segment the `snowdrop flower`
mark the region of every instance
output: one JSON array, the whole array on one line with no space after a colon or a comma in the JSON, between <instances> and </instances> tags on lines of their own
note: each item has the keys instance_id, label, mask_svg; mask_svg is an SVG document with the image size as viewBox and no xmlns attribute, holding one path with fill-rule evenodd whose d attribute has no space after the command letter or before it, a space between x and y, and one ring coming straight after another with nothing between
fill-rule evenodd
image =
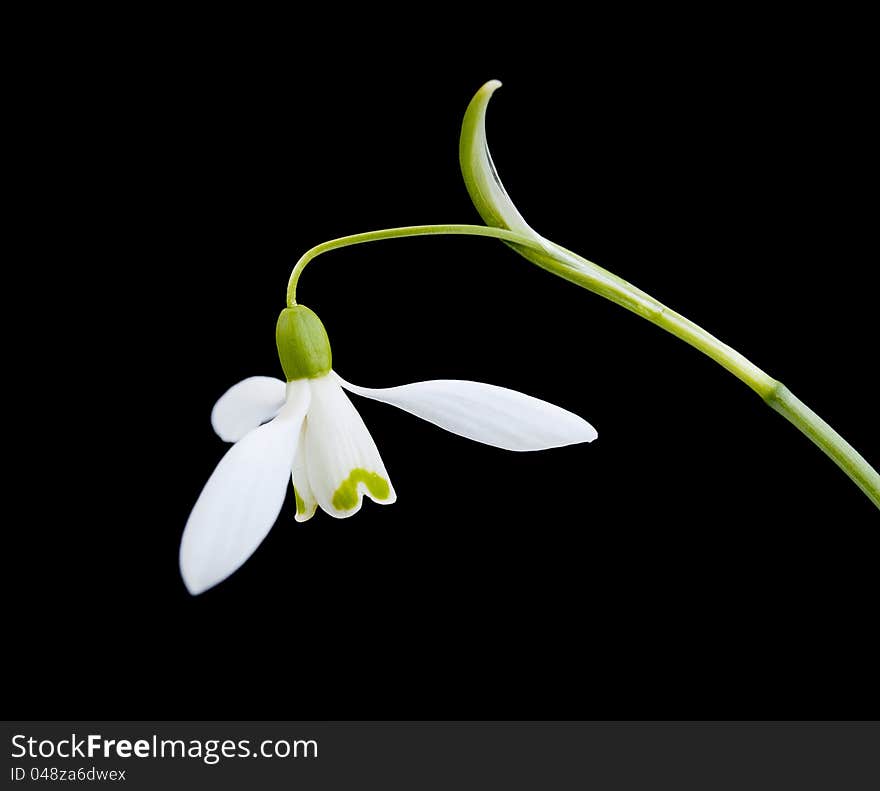
<instances>
[{"instance_id":1,"label":"snowdrop flower","mask_svg":"<svg viewBox=\"0 0 880 791\"><path fill-rule=\"evenodd\" d=\"M585 420L559 407L509 389L470 381L436 380L383 389L364 388L347 383L332 370L330 345L322 322L312 310L298 304L281 312L275 332L279 354L287 382L264 376L251 377L233 386L217 402L212 413L212 425L221 439L233 443L202 490L185 527L180 548L180 571L190 593L196 595L219 583L240 567L263 541L279 515L292 476L298 522L309 520L319 507L334 518L346 518L360 511L364 495L384 506L397 499L387 471L369 431L345 391L390 404L456 434L500 448L517 451L540 450L595 440L597 433Z\"/></svg>"}]
</instances>

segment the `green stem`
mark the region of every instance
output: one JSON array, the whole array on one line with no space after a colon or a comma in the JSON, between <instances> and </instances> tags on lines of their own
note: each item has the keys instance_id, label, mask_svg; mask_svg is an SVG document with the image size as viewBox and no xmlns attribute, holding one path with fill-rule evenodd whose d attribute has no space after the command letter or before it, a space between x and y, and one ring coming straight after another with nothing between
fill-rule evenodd
<instances>
[{"instance_id":1,"label":"green stem","mask_svg":"<svg viewBox=\"0 0 880 791\"><path fill-rule=\"evenodd\" d=\"M334 239L311 248L298 261L291 274L287 291L287 306L295 306L298 280L307 264L322 253L362 243L398 238L429 235L461 235L489 237L504 241L527 259L550 272L612 301L643 317L704 353L757 392L765 402L791 422L830 457L862 490L875 505L880 509L880 476L857 451L832 428L781 384L728 345L633 285L593 263L535 234L530 236L498 228L470 225L426 225L379 230Z\"/></svg>"},{"instance_id":2,"label":"green stem","mask_svg":"<svg viewBox=\"0 0 880 791\"><path fill-rule=\"evenodd\" d=\"M294 267L289 279L287 290L287 307L296 306L296 292L298 281L306 265L317 256L330 251L364 243L399 238L430 235L456 235L479 236L497 239L536 250L544 250L543 246L531 238L503 229L463 224L411 226L380 230L351 235L334 239L315 246L302 255Z\"/></svg>"},{"instance_id":3,"label":"green stem","mask_svg":"<svg viewBox=\"0 0 880 791\"><path fill-rule=\"evenodd\" d=\"M517 251L527 259L556 275L607 298L647 319L706 354L758 393L767 404L793 424L838 465L880 510L880 474L840 434L795 396L785 385L771 377L738 352L697 325L630 284L589 261L548 241L545 250L552 251L553 255L517 246Z\"/></svg>"},{"instance_id":4,"label":"green stem","mask_svg":"<svg viewBox=\"0 0 880 791\"><path fill-rule=\"evenodd\" d=\"M879 509L880 507L880 474L870 466L866 460L827 423L780 383L774 393L764 401L793 424L836 463Z\"/></svg>"},{"instance_id":5,"label":"green stem","mask_svg":"<svg viewBox=\"0 0 880 791\"><path fill-rule=\"evenodd\" d=\"M540 251L533 249L518 249L519 253L534 263L550 272L614 302L659 326L703 352L736 376L765 399L779 384L741 354L700 327L628 282L597 265L545 239L545 243Z\"/></svg>"}]
</instances>

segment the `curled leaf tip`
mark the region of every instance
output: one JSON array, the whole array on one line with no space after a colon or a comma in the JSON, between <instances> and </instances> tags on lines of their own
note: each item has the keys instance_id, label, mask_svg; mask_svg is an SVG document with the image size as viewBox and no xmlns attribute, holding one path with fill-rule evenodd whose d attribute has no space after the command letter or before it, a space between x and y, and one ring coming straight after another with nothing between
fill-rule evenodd
<instances>
[{"instance_id":1,"label":"curled leaf tip","mask_svg":"<svg viewBox=\"0 0 880 791\"><path fill-rule=\"evenodd\" d=\"M459 151L461 171L472 201L487 225L510 230L537 238L537 234L529 227L507 194L493 164L486 139L485 118L489 101L495 90L501 86L501 81L491 79L481 87L468 105L462 125Z\"/></svg>"}]
</instances>

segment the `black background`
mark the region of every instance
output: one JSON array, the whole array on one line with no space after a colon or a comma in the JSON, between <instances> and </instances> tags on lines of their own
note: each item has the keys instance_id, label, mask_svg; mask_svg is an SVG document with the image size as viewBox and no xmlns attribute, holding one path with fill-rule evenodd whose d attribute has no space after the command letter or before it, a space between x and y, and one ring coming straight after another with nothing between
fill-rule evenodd
<instances>
[{"instance_id":1,"label":"black background","mask_svg":"<svg viewBox=\"0 0 880 791\"><path fill-rule=\"evenodd\" d=\"M398 491L398 503L339 522L321 514L298 526L290 497L274 530L243 569L214 590L192 599L179 579L176 550L189 510L224 449L208 422L212 405L228 386L249 375L279 375L273 332L290 269L302 251L328 238L386 226L478 220L457 170L458 130L466 103L485 79L504 81L489 110L488 137L505 186L527 220L540 232L630 280L724 339L785 383L876 464L880 461L876 367L874 141L857 25L823 20L775 25L757 16L682 29L674 18L587 25L574 36L565 17L497 38L490 52L478 27L411 27L386 41L363 29L349 43L323 30L216 19L119 28L40 71L41 201L58 220L36 240L36 271L67 282L79 297L49 311L65 340L53 349L48 428L57 454L38 500L39 518L14 531L4 573L10 586L8 716L39 718L787 718L875 717L877 510L822 453L719 366L645 321L534 267L500 244L480 239L402 240L344 250L315 261L301 280L300 301L318 311L330 333L336 370L355 383L379 387L432 378L470 378L522 390L576 411L598 427L598 442L543 453L513 454L466 441L384 405L357 399ZM48 250L49 238L65 247L64 268Z\"/></svg>"}]
</instances>

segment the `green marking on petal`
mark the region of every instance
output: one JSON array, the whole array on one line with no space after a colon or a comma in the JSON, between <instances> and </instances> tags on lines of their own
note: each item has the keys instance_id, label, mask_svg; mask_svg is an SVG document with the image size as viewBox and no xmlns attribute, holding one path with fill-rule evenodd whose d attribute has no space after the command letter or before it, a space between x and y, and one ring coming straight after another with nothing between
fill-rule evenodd
<instances>
[{"instance_id":1,"label":"green marking on petal","mask_svg":"<svg viewBox=\"0 0 880 791\"><path fill-rule=\"evenodd\" d=\"M362 483L366 486L371 496L379 500L387 499L390 493L390 487L389 482L376 473L368 471L362 468L355 468L334 493L332 500L333 507L341 511L350 510L358 505L358 485Z\"/></svg>"},{"instance_id":2,"label":"green marking on petal","mask_svg":"<svg viewBox=\"0 0 880 791\"><path fill-rule=\"evenodd\" d=\"M294 491L295 497L297 514L304 515L308 512L307 511L305 504L301 496L294 485Z\"/></svg>"}]
</instances>

